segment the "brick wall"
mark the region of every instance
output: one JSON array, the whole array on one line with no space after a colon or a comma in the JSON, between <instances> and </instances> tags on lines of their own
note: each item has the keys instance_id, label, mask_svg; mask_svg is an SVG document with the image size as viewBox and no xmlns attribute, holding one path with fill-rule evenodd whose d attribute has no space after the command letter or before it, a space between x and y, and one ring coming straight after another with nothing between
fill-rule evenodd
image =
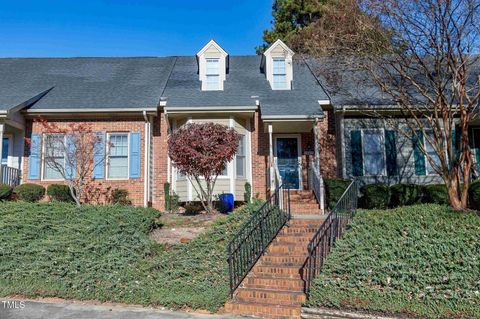
<instances>
[{"instance_id":1,"label":"brick wall","mask_svg":"<svg viewBox=\"0 0 480 319\"><path fill-rule=\"evenodd\" d=\"M145 157L144 140L145 136L144 131L144 121L142 117L137 119L91 120L48 120L52 123L55 122L59 128L63 128L73 122L85 122L91 124L94 131L103 132L137 132L141 133L140 153L141 177L127 180L116 180L98 179L93 183L103 191L108 187L126 189L129 193L129 197L133 204L139 206L144 204L144 155ZM29 148L26 144L24 158L23 181L26 183L34 183L43 185L46 187L50 184L58 184L63 183L56 181L28 180L29 154ZM30 138L32 133L40 134L44 132L44 127L40 123L30 120L26 124L26 137ZM106 200L103 195L98 201L103 202Z\"/></svg>"},{"instance_id":2,"label":"brick wall","mask_svg":"<svg viewBox=\"0 0 480 319\"><path fill-rule=\"evenodd\" d=\"M168 136L168 124L162 111L159 116L154 119L152 130L153 135L152 142L152 163L153 167L152 174L152 206L162 212L164 209L165 198L164 185L168 180L168 148L167 144Z\"/></svg>"},{"instance_id":3,"label":"brick wall","mask_svg":"<svg viewBox=\"0 0 480 319\"><path fill-rule=\"evenodd\" d=\"M267 173L269 153L269 138L268 133L264 133L264 128L260 117L260 113L256 111L253 120L252 118L253 125L251 125L252 129L251 139L252 149L252 192L255 197L258 194L260 198L266 198L267 184Z\"/></svg>"},{"instance_id":4,"label":"brick wall","mask_svg":"<svg viewBox=\"0 0 480 319\"><path fill-rule=\"evenodd\" d=\"M328 178L333 178L337 177L337 167L336 146L335 123L335 119L334 115L333 110L324 111L325 118L317 123L318 134L320 155L321 171L323 177Z\"/></svg>"}]
</instances>

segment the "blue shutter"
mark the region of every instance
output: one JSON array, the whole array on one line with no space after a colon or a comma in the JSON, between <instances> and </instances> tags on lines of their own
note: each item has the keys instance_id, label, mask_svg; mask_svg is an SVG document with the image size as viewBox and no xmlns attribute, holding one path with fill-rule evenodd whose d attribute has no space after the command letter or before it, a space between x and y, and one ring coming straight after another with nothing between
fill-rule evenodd
<instances>
[{"instance_id":1,"label":"blue shutter","mask_svg":"<svg viewBox=\"0 0 480 319\"><path fill-rule=\"evenodd\" d=\"M94 162L93 177L96 179L101 179L105 178L105 147L106 133L104 132L95 133L96 135L97 142L95 146L94 157Z\"/></svg>"},{"instance_id":2,"label":"blue shutter","mask_svg":"<svg viewBox=\"0 0 480 319\"><path fill-rule=\"evenodd\" d=\"M65 175L67 179L71 179L75 178L76 172L76 155L75 153L76 149L76 145L74 144L73 137L71 134L67 134L66 137L66 147L67 155L66 153L67 158L66 160ZM70 156L74 157L70 159L69 158Z\"/></svg>"},{"instance_id":3,"label":"blue shutter","mask_svg":"<svg viewBox=\"0 0 480 319\"><path fill-rule=\"evenodd\" d=\"M41 135L39 134L32 134L31 139L30 149L29 164L29 168L28 179L33 180L40 179L40 169L41 147Z\"/></svg>"},{"instance_id":4,"label":"blue shutter","mask_svg":"<svg viewBox=\"0 0 480 319\"><path fill-rule=\"evenodd\" d=\"M389 130L385 130L385 149L386 157L387 175L390 176L396 176L397 174L397 159L396 142L396 138L395 131Z\"/></svg>"},{"instance_id":5,"label":"blue shutter","mask_svg":"<svg viewBox=\"0 0 480 319\"><path fill-rule=\"evenodd\" d=\"M423 133L421 130L417 130L416 135L414 133L412 136L412 142L414 150L414 152L415 174L418 176L422 176L426 175L425 158L425 156L422 151L421 148L422 147L424 142Z\"/></svg>"},{"instance_id":6,"label":"blue shutter","mask_svg":"<svg viewBox=\"0 0 480 319\"><path fill-rule=\"evenodd\" d=\"M130 165L130 175L129 173L130 178L140 178L140 133L130 133L130 152L129 157Z\"/></svg>"},{"instance_id":7,"label":"blue shutter","mask_svg":"<svg viewBox=\"0 0 480 319\"><path fill-rule=\"evenodd\" d=\"M361 131L359 130L352 130L351 133L351 148L352 168L352 172L353 176L363 176L363 157L362 150Z\"/></svg>"}]
</instances>

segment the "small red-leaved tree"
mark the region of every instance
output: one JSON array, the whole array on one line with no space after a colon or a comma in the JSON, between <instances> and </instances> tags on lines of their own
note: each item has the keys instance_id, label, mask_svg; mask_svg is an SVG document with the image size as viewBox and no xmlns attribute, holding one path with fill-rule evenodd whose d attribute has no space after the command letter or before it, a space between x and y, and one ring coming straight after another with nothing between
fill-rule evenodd
<instances>
[{"instance_id":1,"label":"small red-leaved tree","mask_svg":"<svg viewBox=\"0 0 480 319\"><path fill-rule=\"evenodd\" d=\"M93 184L93 169L105 161L105 154L103 148L97 147L103 142L101 137L94 132L91 125L84 123L72 123L65 126L60 126L55 123L41 119L37 121L43 128L44 136L43 140L44 148L44 160L46 165L60 176L68 186L72 197L79 206L86 195L85 191L91 188Z\"/></svg>"},{"instance_id":2,"label":"small red-leaved tree","mask_svg":"<svg viewBox=\"0 0 480 319\"><path fill-rule=\"evenodd\" d=\"M193 123L183 126L171 134L168 141L168 147L169 155L173 162L173 165L189 178L199 197L205 210L210 213L213 211L213 191L218 176L225 169L225 165L233 159L236 153L240 137L235 130L219 124L208 123L200 124Z\"/></svg>"}]
</instances>

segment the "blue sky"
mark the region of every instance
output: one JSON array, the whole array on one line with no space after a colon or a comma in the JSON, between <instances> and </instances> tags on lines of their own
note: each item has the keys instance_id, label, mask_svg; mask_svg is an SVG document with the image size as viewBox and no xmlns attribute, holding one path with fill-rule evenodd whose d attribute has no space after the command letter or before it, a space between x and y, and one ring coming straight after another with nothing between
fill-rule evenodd
<instances>
[{"instance_id":1,"label":"blue sky","mask_svg":"<svg viewBox=\"0 0 480 319\"><path fill-rule=\"evenodd\" d=\"M142 1L110 0L45 0L39 1L17 0L0 0L0 57L37 57L108 56L146 56L193 55L209 40L213 38L231 55L255 54L254 47L260 44L263 30L271 25L271 0L146 0Z\"/></svg>"}]
</instances>

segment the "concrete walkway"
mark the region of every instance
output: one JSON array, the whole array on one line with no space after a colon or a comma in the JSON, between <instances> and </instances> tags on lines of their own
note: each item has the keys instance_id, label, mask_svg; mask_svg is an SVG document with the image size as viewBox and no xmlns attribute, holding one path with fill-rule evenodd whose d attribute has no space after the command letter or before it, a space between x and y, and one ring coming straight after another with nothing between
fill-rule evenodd
<instances>
[{"instance_id":1,"label":"concrete walkway","mask_svg":"<svg viewBox=\"0 0 480 319\"><path fill-rule=\"evenodd\" d=\"M227 315L211 315L199 314L161 310L145 308L116 306L92 305L87 305L60 303L51 303L32 301L21 302L10 299L0 300L0 319L134 319L218 319L225 318L234 319L235 317Z\"/></svg>"}]
</instances>

